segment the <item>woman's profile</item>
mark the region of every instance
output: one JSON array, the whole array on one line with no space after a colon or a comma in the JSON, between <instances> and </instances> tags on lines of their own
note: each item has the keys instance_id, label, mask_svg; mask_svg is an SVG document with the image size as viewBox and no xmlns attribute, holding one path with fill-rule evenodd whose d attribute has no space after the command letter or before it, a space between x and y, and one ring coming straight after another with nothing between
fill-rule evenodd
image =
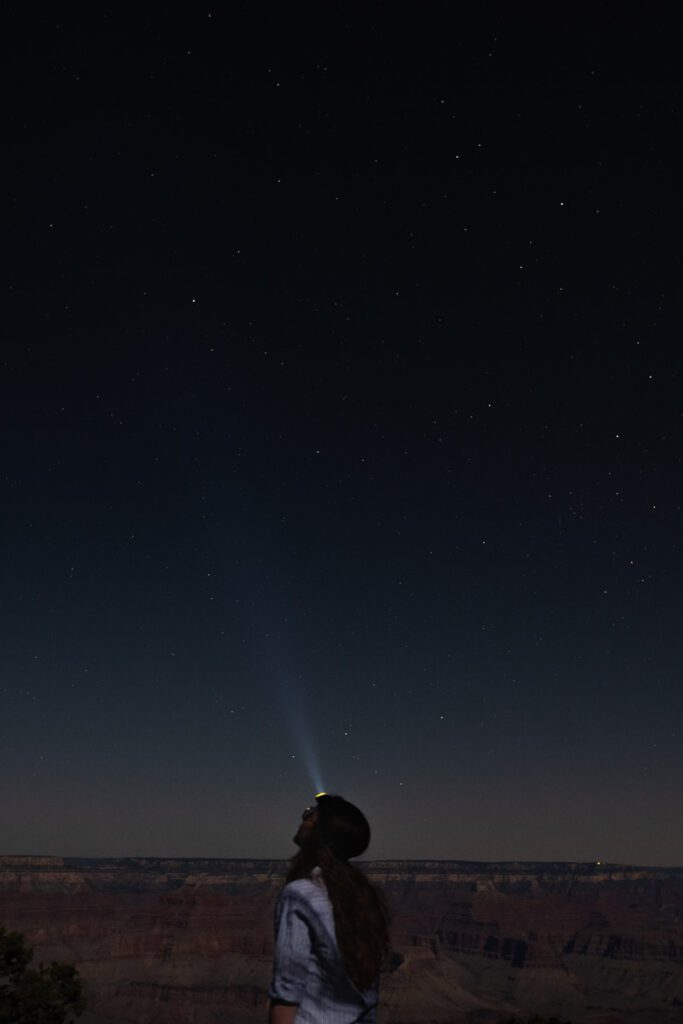
<instances>
[{"instance_id":1,"label":"woman's profile","mask_svg":"<svg viewBox=\"0 0 683 1024\"><path fill-rule=\"evenodd\" d=\"M270 1024L322 1024L371 1024L375 1019L378 997L378 980L382 958L388 946L387 914L383 898L362 872L348 861L366 851L370 838L370 826L359 809L339 796L319 794L316 806L305 809L294 842L301 848L293 860L276 908L274 968L270 990Z\"/></svg>"}]
</instances>

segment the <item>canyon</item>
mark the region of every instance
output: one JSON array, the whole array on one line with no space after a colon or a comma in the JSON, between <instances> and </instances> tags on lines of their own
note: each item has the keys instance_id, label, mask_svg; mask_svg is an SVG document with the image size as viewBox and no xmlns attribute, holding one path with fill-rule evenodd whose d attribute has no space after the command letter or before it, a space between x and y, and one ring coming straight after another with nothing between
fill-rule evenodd
<instances>
[{"instance_id":1,"label":"canyon","mask_svg":"<svg viewBox=\"0 0 683 1024\"><path fill-rule=\"evenodd\" d=\"M575 1024L680 1024L683 1020L683 868L644 868L604 864L371 861L361 866L386 894L391 914L392 951L382 976L378 1024L493 1024L507 1016L554 1015ZM0 856L0 926L23 933L38 962L65 961L77 964L89 1002L81 1024L253 1024L266 1021L273 941L272 912L286 872L286 862L250 860L97 859Z\"/></svg>"}]
</instances>

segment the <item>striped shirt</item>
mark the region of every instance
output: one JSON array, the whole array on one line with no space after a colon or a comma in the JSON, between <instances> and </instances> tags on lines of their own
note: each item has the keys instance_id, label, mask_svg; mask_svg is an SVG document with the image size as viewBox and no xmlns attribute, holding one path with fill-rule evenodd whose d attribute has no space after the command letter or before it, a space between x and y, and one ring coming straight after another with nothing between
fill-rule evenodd
<instances>
[{"instance_id":1,"label":"striped shirt","mask_svg":"<svg viewBox=\"0 0 683 1024\"><path fill-rule=\"evenodd\" d=\"M285 886L280 896L275 913L275 946L273 979L269 991L269 997L298 1005L295 1024L374 1024L378 997L377 985L363 993L356 988L345 971L336 939L332 906L323 882L319 868L314 868L310 878L297 880Z\"/></svg>"}]
</instances>

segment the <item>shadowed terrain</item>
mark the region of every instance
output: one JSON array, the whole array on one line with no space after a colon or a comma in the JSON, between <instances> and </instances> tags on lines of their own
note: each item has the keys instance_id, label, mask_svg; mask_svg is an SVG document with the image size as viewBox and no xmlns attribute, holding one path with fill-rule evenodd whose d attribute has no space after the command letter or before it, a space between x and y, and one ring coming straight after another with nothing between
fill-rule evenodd
<instances>
[{"instance_id":1,"label":"shadowed terrain","mask_svg":"<svg viewBox=\"0 0 683 1024\"><path fill-rule=\"evenodd\" d=\"M391 909L393 956L382 981L380 1022L390 1024L492 1024L506 1014L558 1015L577 1024L671 1024L683 1020L683 870L582 864L426 862L374 861L363 865L372 879L384 888ZM0 924L24 933L38 960L74 961L81 974L90 1003L82 1024L211 1024L221 1021L249 1024L265 1020L272 951L272 912L287 867L282 861L131 859L93 860L39 857L0 857Z\"/></svg>"}]
</instances>

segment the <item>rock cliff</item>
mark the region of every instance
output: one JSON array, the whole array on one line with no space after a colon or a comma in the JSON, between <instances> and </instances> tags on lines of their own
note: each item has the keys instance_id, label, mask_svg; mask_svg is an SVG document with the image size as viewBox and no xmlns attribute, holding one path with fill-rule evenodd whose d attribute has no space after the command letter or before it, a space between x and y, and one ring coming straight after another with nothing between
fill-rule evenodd
<instances>
[{"instance_id":1,"label":"rock cliff","mask_svg":"<svg viewBox=\"0 0 683 1024\"><path fill-rule=\"evenodd\" d=\"M670 1024L683 1022L683 869L653 869L581 864L476 864L457 862L367 862L364 870L385 890L391 910L393 954L382 982L380 1024L492 1024L505 1014L555 1014L579 1024ZM150 859L95 860L0 856L0 924L24 932L39 961L68 960L78 964L90 1001L82 1024L207 1024L220 1021L241 1024L265 1021L272 949L272 911L286 869L284 862Z\"/></svg>"}]
</instances>

